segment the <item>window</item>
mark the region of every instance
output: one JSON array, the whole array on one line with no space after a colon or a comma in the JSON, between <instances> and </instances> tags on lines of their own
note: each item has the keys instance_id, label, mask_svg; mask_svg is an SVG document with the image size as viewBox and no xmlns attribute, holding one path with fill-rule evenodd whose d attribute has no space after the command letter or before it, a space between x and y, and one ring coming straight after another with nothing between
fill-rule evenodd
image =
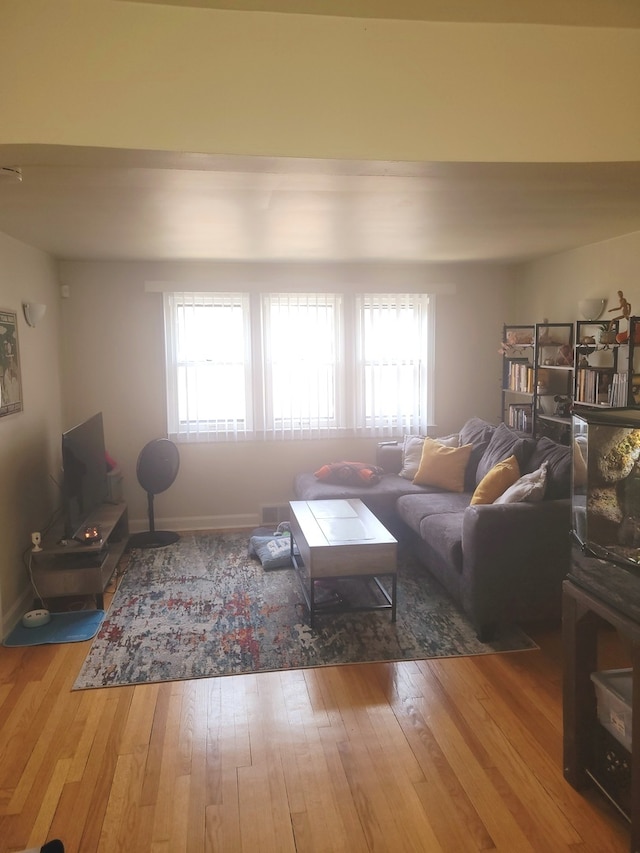
<instances>
[{"instance_id":1,"label":"window","mask_svg":"<svg viewBox=\"0 0 640 853\"><path fill-rule=\"evenodd\" d=\"M430 392L429 369L429 298L420 294L277 294L165 293L168 422L170 436L177 441L300 438L364 435L386 436L427 431Z\"/></svg>"}]
</instances>

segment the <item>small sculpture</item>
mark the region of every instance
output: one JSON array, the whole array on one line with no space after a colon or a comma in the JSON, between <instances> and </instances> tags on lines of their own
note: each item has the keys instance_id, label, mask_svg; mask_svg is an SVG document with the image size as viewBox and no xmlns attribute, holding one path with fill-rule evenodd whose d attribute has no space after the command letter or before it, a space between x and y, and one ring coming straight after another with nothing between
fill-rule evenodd
<instances>
[{"instance_id":1,"label":"small sculpture","mask_svg":"<svg viewBox=\"0 0 640 853\"><path fill-rule=\"evenodd\" d=\"M556 404L555 415L558 417L567 418L571 413L571 398L566 396L559 395L555 395L554 400Z\"/></svg>"},{"instance_id":2,"label":"small sculpture","mask_svg":"<svg viewBox=\"0 0 640 853\"><path fill-rule=\"evenodd\" d=\"M631 312L631 305L625 298L622 291L621 290L617 291L619 301L619 305L609 310L609 312L616 311L621 311L622 313L618 316L614 317L613 320L629 319Z\"/></svg>"},{"instance_id":3,"label":"small sculpture","mask_svg":"<svg viewBox=\"0 0 640 853\"><path fill-rule=\"evenodd\" d=\"M563 344L558 349L555 363L559 366L571 366L573 363L573 352L571 347L567 344Z\"/></svg>"}]
</instances>

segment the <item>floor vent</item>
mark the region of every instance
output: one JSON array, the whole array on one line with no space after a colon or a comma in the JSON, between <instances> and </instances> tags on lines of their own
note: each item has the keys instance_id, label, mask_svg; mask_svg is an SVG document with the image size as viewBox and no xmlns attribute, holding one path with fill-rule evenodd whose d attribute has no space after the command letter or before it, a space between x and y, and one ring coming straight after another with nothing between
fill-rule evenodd
<instances>
[{"instance_id":1,"label":"floor vent","mask_svg":"<svg viewBox=\"0 0 640 853\"><path fill-rule=\"evenodd\" d=\"M282 505L278 506L262 506L262 523L268 525L276 525L284 521L288 521L290 517L290 513L288 505Z\"/></svg>"}]
</instances>

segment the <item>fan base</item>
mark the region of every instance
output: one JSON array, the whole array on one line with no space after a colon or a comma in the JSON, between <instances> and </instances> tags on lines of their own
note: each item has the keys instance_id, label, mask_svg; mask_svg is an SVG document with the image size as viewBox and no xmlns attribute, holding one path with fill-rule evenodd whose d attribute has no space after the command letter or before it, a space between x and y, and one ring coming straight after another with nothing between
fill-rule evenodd
<instances>
[{"instance_id":1,"label":"fan base","mask_svg":"<svg viewBox=\"0 0 640 853\"><path fill-rule=\"evenodd\" d=\"M170 531L146 531L133 534L129 537L128 548L154 548L163 547L177 542L180 538L180 534Z\"/></svg>"}]
</instances>

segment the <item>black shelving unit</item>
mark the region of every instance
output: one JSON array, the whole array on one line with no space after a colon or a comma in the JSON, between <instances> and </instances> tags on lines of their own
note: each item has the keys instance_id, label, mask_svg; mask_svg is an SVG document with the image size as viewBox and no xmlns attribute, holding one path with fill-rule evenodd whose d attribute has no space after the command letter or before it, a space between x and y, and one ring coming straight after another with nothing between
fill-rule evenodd
<instances>
[{"instance_id":1,"label":"black shelving unit","mask_svg":"<svg viewBox=\"0 0 640 853\"><path fill-rule=\"evenodd\" d=\"M535 337L535 325L504 324L503 328L502 349L503 356L502 371L502 401L501 420L510 426L533 435L535 414L534 395L535 368L534 363Z\"/></svg>"},{"instance_id":2,"label":"black shelving unit","mask_svg":"<svg viewBox=\"0 0 640 853\"><path fill-rule=\"evenodd\" d=\"M570 414L574 391L574 323L553 323L545 322L535 324L535 336L534 357L535 371L534 404L534 436L547 435L557 441L568 442L571 423Z\"/></svg>"}]
</instances>

